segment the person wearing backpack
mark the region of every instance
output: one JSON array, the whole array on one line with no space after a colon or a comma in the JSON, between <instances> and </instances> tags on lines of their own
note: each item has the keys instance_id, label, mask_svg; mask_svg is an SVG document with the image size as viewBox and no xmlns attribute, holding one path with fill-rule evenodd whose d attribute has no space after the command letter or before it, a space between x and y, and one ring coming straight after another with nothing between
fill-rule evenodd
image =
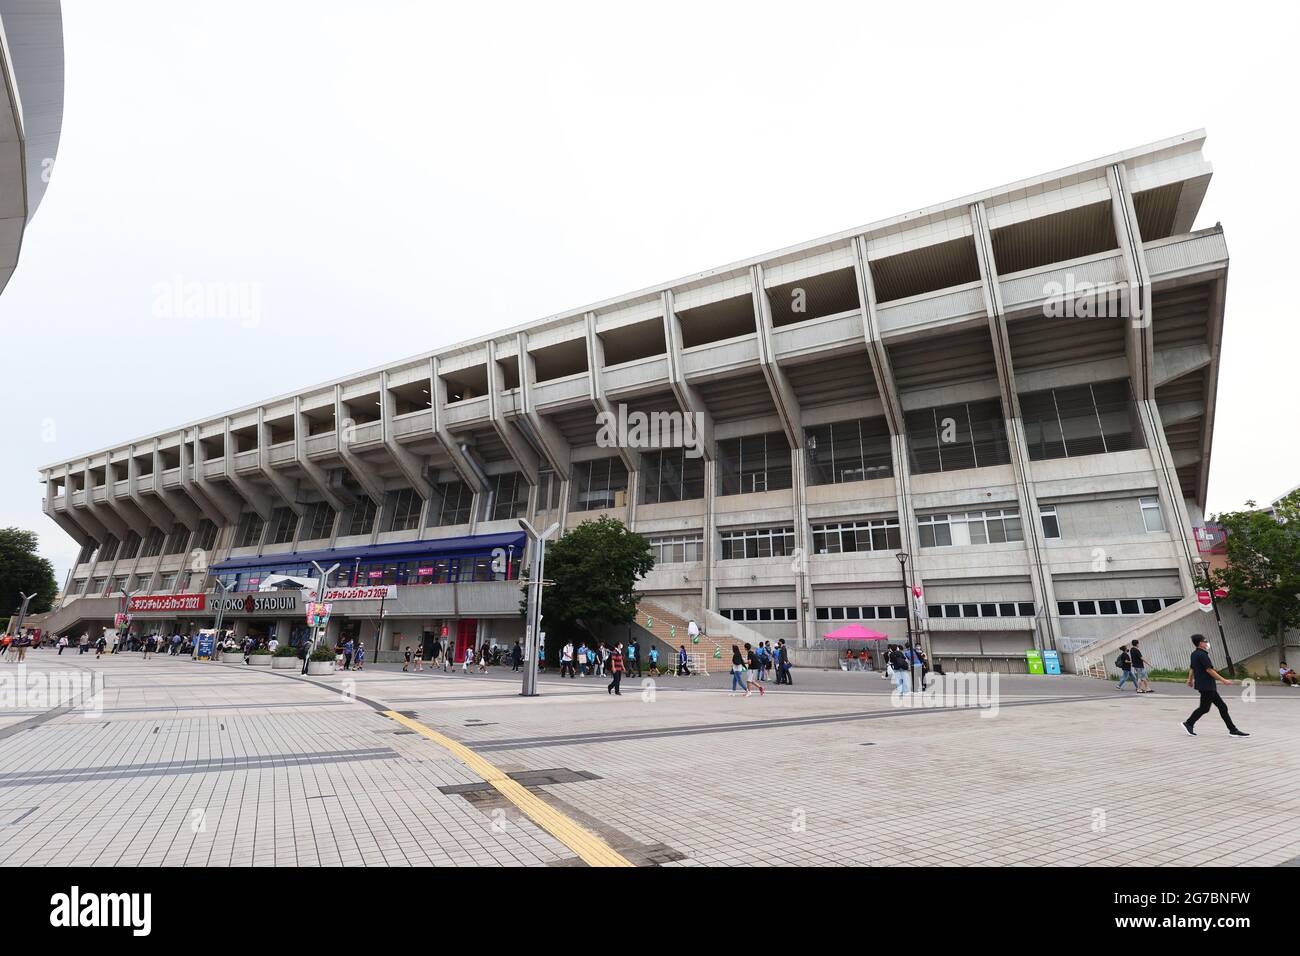
<instances>
[{"instance_id":1,"label":"person wearing backpack","mask_svg":"<svg viewBox=\"0 0 1300 956\"><path fill-rule=\"evenodd\" d=\"M1133 673L1132 659L1127 642L1121 649L1114 663L1116 667L1122 671L1122 676L1116 690L1122 690L1127 682L1132 682L1136 690L1138 690L1138 683Z\"/></svg>"}]
</instances>

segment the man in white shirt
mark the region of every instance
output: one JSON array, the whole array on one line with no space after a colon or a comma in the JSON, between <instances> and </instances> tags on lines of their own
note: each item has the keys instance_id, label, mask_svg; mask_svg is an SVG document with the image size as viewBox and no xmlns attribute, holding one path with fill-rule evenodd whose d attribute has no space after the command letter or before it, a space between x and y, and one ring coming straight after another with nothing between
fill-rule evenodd
<instances>
[{"instance_id":1,"label":"man in white shirt","mask_svg":"<svg viewBox=\"0 0 1300 956\"><path fill-rule=\"evenodd\" d=\"M574 648L572 642L567 642L562 649L560 677L563 678L567 674L570 678L575 677L573 662Z\"/></svg>"},{"instance_id":2,"label":"man in white shirt","mask_svg":"<svg viewBox=\"0 0 1300 956\"><path fill-rule=\"evenodd\" d=\"M688 622L687 629L688 636L693 644L697 640L700 634L699 628L695 621L692 619Z\"/></svg>"}]
</instances>

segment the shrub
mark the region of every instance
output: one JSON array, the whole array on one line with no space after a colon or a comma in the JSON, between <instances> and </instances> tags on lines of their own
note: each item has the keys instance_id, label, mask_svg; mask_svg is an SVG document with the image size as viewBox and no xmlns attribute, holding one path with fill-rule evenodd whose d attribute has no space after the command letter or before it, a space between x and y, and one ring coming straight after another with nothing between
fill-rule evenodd
<instances>
[{"instance_id":1,"label":"shrub","mask_svg":"<svg viewBox=\"0 0 1300 956\"><path fill-rule=\"evenodd\" d=\"M328 645L322 644L313 651L308 659L311 661L333 661L337 658L334 649Z\"/></svg>"},{"instance_id":2,"label":"shrub","mask_svg":"<svg viewBox=\"0 0 1300 956\"><path fill-rule=\"evenodd\" d=\"M280 644L277 648L273 656L278 657L298 657L298 648L284 644Z\"/></svg>"}]
</instances>

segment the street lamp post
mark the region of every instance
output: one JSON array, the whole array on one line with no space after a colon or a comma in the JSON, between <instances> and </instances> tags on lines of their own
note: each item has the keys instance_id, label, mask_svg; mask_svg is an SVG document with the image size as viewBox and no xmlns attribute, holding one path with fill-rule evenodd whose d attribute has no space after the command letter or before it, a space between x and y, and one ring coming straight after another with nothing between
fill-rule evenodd
<instances>
[{"instance_id":1,"label":"street lamp post","mask_svg":"<svg viewBox=\"0 0 1300 956\"><path fill-rule=\"evenodd\" d=\"M916 671L919 665L919 660L916 653L913 632L911 612L911 595L907 578L907 563L909 556L907 552L901 551L895 555L900 564L900 572L905 601L905 609L907 613L907 636L909 649L911 653L910 668L911 672L912 692L917 693Z\"/></svg>"},{"instance_id":2,"label":"street lamp post","mask_svg":"<svg viewBox=\"0 0 1300 956\"><path fill-rule=\"evenodd\" d=\"M29 595L19 591L19 595L22 599L22 603L18 613L17 624L15 630L17 635L21 635L24 621L26 617L29 604L32 598L36 595L36 591Z\"/></svg>"},{"instance_id":3,"label":"street lamp post","mask_svg":"<svg viewBox=\"0 0 1300 956\"><path fill-rule=\"evenodd\" d=\"M1234 667L1223 626L1219 610L1214 586L1210 578L1210 563L1204 559L1200 559L1195 563L1205 582L1205 586L1209 594L1211 603L1227 663L1227 669L1230 676L1233 672Z\"/></svg>"},{"instance_id":4,"label":"street lamp post","mask_svg":"<svg viewBox=\"0 0 1300 956\"><path fill-rule=\"evenodd\" d=\"M546 541L559 527L559 523L554 523L540 533L525 519L520 518L518 522L529 538L531 546L530 579L527 599L524 672L521 696L537 696L537 675L538 671L537 650L540 637L540 629L543 579Z\"/></svg>"},{"instance_id":5,"label":"street lamp post","mask_svg":"<svg viewBox=\"0 0 1300 956\"><path fill-rule=\"evenodd\" d=\"M328 577L340 566L337 562L327 570L321 568L320 564L313 560L311 563L318 573L318 586L317 591L318 603L322 603L326 592ZM310 656L315 650L319 634L319 625L313 622L312 634L307 651L303 659L302 674L307 675Z\"/></svg>"},{"instance_id":6,"label":"street lamp post","mask_svg":"<svg viewBox=\"0 0 1300 956\"><path fill-rule=\"evenodd\" d=\"M227 585L218 578L214 577L213 581L218 591L218 598L214 621L214 658L217 654L217 647L221 641L221 626L223 621L225 598L228 591ZM197 642L193 650L193 654L197 659Z\"/></svg>"}]
</instances>

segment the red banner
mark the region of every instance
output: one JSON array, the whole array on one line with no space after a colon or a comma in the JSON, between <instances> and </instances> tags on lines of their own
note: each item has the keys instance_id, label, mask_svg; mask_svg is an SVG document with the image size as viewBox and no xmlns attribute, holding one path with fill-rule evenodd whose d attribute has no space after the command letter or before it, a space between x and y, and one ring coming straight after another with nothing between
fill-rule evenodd
<instances>
[{"instance_id":1,"label":"red banner","mask_svg":"<svg viewBox=\"0 0 1300 956\"><path fill-rule=\"evenodd\" d=\"M180 594L172 595L138 596L130 598L128 606L128 613L167 612L191 612L204 610L206 594Z\"/></svg>"},{"instance_id":2,"label":"red banner","mask_svg":"<svg viewBox=\"0 0 1300 956\"><path fill-rule=\"evenodd\" d=\"M334 588L327 589L324 596L325 602L356 600L369 600L394 599L396 595L396 586L390 585L379 585L375 586L369 586ZM315 598L317 593L312 591L309 596Z\"/></svg>"}]
</instances>

